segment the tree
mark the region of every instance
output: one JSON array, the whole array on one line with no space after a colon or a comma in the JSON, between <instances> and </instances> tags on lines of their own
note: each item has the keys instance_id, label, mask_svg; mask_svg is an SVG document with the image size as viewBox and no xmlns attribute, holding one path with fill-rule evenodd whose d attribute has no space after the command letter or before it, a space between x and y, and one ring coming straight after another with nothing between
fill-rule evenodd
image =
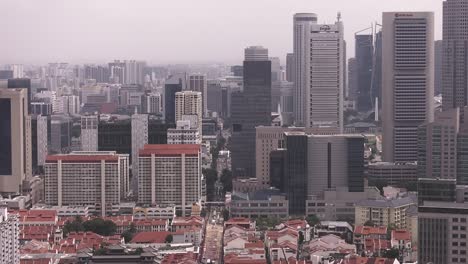
<instances>
[{"instance_id":1,"label":"tree","mask_svg":"<svg viewBox=\"0 0 468 264\"><path fill-rule=\"evenodd\" d=\"M225 193L228 192L232 192L233 187L232 182L232 173L230 170L226 169L224 169L221 174L221 176L220 180L223 186L223 189Z\"/></svg>"},{"instance_id":2,"label":"tree","mask_svg":"<svg viewBox=\"0 0 468 264\"><path fill-rule=\"evenodd\" d=\"M306 219L305 219L310 226L314 226L320 223L320 221L318 217L314 214L307 216Z\"/></svg>"},{"instance_id":3,"label":"tree","mask_svg":"<svg viewBox=\"0 0 468 264\"><path fill-rule=\"evenodd\" d=\"M173 239L173 237L170 233L169 235L167 235L165 239L165 243L169 244L172 243Z\"/></svg>"},{"instance_id":4,"label":"tree","mask_svg":"<svg viewBox=\"0 0 468 264\"><path fill-rule=\"evenodd\" d=\"M71 222L67 220L64 226L63 231L64 236L66 236L71 232L80 232L85 230L83 225L83 221L81 217L79 216L78 216L72 221Z\"/></svg>"},{"instance_id":5,"label":"tree","mask_svg":"<svg viewBox=\"0 0 468 264\"><path fill-rule=\"evenodd\" d=\"M128 230L125 230L121 235L121 237L123 237L126 243L130 242L133 238L136 232L137 232L136 227L134 223L131 223Z\"/></svg>"},{"instance_id":6,"label":"tree","mask_svg":"<svg viewBox=\"0 0 468 264\"><path fill-rule=\"evenodd\" d=\"M94 218L94 219L84 222L83 224L85 231L90 231L100 235L107 236L113 235L116 232L117 228L116 224L113 221L109 220L104 220L101 218Z\"/></svg>"},{"instance_id":7,"label":"tree","mask_svg":"<svg viewBox=\"0 0 468 264\"><path fill-rule=\"evenodd\" d=\"M230 220L229 219L230 217L228 216L230 216L229 211L229 210L225 208L223 211L223 217L224 221Z\"/></svg>"},{"instance_id":8,"label":"tree","mask_svg":"<svg viewBox=\"0 0 468 264\"><path fill-rule=\"evenodd\" d=\"M216 170L214 169L203 169L203 175L204 175L206 180L206 184L207 200L209 201L213 201L215 196L215 184L218 178L218 174Z\"/></svg>"},{"instance_id":9,"label":"tree","mask_svg":"<svg viewBox=\"0 0 468 264\"><path fill-rule=\"evenodd\" d=\"M302 231L299 232L298 244L301 245L302 245L302 244L304 241L304 235Z\"/></svg>"},{"instance_id":10,"label":"tree","mask_svg":"<svg viewBox=\"0 0 468 264\"><path fill-rule=\"evenodd\" d=\"M369 220L365 222L364 225L365 226L374 227L375 225L373 221L371 220Z\"/></svg>"},{"instance_id":11,"label":"tree","mask_svg":"<svg viewBox=\"0 0 468 264\"><path fill-rule=\"evenodd\" d=\"M393 249L390 249L384 252L382 257L392 259L398 259L400 255L400 253L399 249L395 248L391 248Z\"/></svg>"}]
</instances>

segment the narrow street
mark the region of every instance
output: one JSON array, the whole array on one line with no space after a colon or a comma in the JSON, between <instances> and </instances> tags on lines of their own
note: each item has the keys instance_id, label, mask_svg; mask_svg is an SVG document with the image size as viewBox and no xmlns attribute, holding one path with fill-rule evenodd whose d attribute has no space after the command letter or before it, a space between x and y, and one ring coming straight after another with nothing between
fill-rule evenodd
<instances>
[{"instance_id":1,"label":"narrow street","mask_svg":"<svg viewBox=\"0 0 468 264\"><path fill-rule=\"evenodd\" d=\"M202 263L221 263L223 252L223 246L222 242L223 234L223 223L219 207L211 206L209 214L207 218L204 240L203 250Z\"/></svg>"}]
</instances>

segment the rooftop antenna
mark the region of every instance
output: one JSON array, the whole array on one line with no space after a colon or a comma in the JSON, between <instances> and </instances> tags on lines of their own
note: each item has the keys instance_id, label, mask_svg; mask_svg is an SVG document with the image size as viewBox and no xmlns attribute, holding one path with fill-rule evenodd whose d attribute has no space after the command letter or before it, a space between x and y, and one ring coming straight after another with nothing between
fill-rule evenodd
<instances>
[{"instance_id":1,"label":"rooftop antenna","mask_svg":"<svg viewBox=\"0 0 468 264\"><path fill-rule=\"evenodd\" d=\"M341 20L341 12L338 12L337 15L337 21L340 22Z\"/></svg>"}]
</instances>

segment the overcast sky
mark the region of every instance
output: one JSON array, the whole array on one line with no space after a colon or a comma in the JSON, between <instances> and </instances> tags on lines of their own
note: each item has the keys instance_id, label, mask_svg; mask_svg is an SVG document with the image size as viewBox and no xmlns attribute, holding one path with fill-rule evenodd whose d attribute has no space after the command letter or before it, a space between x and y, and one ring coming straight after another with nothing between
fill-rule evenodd
<instances>
[{"instance_id":1,"label":"overcast sky","mask_svg":"<svg viewBox=\"0 0 468 264\"><path fill-rule=\"evenodd\" d=\"M355 32L370 26L374 22L380 22L382 11L434 11L436 19L436 40L441 38L442 0L0 0L0 64L15 63L44 63L58 61L74 63L104 63L114 59L141 59L153 64L174 63L218 62L237 63L243 60L243 48L252 45L262 45L268 48L271 56L279 56L284 64L285 53L292 51L292 17L295 12L313 12L318 14L320 23L333 23L336 19L337 12L341 11L345 29L345 37L348 43L348 55L354 54L353 36Z\"/></svg>"}]
</instances>

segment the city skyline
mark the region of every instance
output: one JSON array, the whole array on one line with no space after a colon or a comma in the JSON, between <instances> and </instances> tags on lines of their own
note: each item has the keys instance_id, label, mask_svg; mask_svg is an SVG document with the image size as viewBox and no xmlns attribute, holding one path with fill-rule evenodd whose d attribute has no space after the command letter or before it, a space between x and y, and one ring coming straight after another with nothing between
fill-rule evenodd
<instances>
[{"instance_id":1,"label":"city skyline","mask_svg":"<svg viewBox=\"0 0 468 264\"><path fill-rule=\"evenodd\" d=\"M284 65L286 53L292 52L293 14L300 12L310 12L318 14L320 23L335 23L337 12L341 12L347 46L347 58L354 56L354 33L381 21L382 11L435 11L435 39L442 39L442 1L415 0L411 1L400 0L386 1L378 5L372 0L360 0L358 4L342 0L332 0L324 3L299 0L292 3L277 0L271 1L260 0L249 3L247 13L244 6L234 2L206 0L200 3L182 0L171 2L158 3L150 1L141 1L136 6L133 1L121 0L114 1L100 0L87 4L87 1L61 1L51 0L39 1L23 0L17 1L8 0L0 2L0 9L7 10L0 20L7 26L0 27L0 34L9 41L3 43L0 53L3 63L43 64L55 61L64 61L72 63L106 63L116 58L145 60L152 64L181 63L201 63L218 62L235 64L242 62L243 46L262 45L269 49L271 57L279 57ZM365 5L367 13L358 12ZM262 14L260 20L258 14Z\"/></svg>"}]
</instances>

